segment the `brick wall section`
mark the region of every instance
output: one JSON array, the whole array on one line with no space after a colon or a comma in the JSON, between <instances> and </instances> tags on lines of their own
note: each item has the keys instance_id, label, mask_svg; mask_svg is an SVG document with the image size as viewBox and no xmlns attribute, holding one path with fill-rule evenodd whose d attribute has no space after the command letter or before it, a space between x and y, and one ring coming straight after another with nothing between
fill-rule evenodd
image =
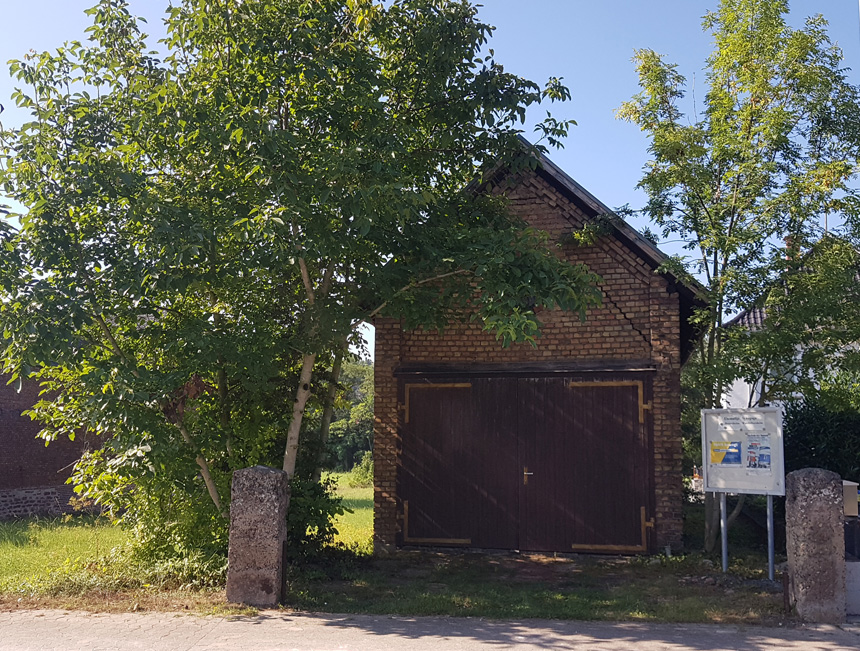
<instances>
[{"instance_id":1,"label":"brick wall section","mask_svg":"<svg viewBox=\"0 0 860 651\"><path fill-rule=\"evenodd\" d=\"M38 400L39 386L33 382L25 382L20 392L6 384L8 377L0 375L0 517L12 517L2 513L23 512L51 514L56 512L56 501L64 499L66 503L70 494L65 482L71 473L73 464L80 456L86 444L82 437L73 441L59 439L46 446L44 441L35 437L42 425L21 414ZM39 504L46 508L33 510Z\"/></svg>"},{"instance_id":2,"label":"brick wall section","mask_svg":"<svg viewBox=\"0 0 860 651\"><path fill-rule=\"evenodd\" d=\"M72 486L64 486L37 487L18 489L0 490L0 520L6 520L36 516L55 516L75 512L75 510L68 502L74 495Z\"/></svg>"},{"instance_id":3,"label":"brick wall section","mask_svg":"<svg viewBox=\"0 0 860 651\"><path fill-rule=\"evenodd\" d=\"M393 374L399 359L400 323L391 319L380 319L375 326L376 341L374 367L374 402L375 416L373 453L374 457L374 548L381 551L393 549L398 529L396 491L398 437L398 404L397 381ZM384 342L380 349L380 336Z\"/></svg>"},{"instance_id":4,"label":"brick wall section","mask_svg":"<svg viewBox=\"0 0 860 651\"><path fill-rule=\"evenodd\" d=\"M377 319L375 351L376 413L375 446L375 538L378 550L394 546L399 528L395 495L398 425L397 381L392 374L398 365L413 363L505 363L528 362L615 362L650 360L656 367L653 383L654 514L657 546L681 547L680 341L678 296L662 276L612 236L606 235L589 247L566 245L560 253L573 262L583 263L602 278L603 306L590 311L584 323L576 315L555 310L539 314L544 327L537 347L518 343L504 350L491 333L483 332L479 324L454 324L441 336L434 331L403 332L395 320ZM512 210L535 228L549 232L552 242L586 223L587 216L539 175L532 173L522 176L514 187L506 192Z\"/></svg>"},{"instance_id":5,"label":"brick wall section","mask_svg":"<svg viewBox=\"0 0 860 651\"><path fill-rule=\"evenodd\" d=\"M680 346L678 294L669 289L665 280L657 275L651 275L651 327L652 359L657 362L657 369L653 382L653 429L656 539L659 546L669 545L676 550L681 549L683 524L682 503L682 470L680 384Z\"/></svg>"}]
</instances>

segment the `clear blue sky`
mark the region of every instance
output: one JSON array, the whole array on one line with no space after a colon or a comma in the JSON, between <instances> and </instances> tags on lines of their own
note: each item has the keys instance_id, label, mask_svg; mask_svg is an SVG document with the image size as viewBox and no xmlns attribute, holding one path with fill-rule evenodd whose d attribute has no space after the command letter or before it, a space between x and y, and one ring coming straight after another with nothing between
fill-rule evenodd
<instances>
[{"instance_id":1,"label":"clear blue sky","mask_svg":"<svg viewBox=\"0 0 860 651\"><path fill-rule=\"evenodd\" d=\"M564 150L550 154L556 163L610 207L628 204L637 209L643 202L643 195L635 189L647 156L647 141L636 127L613 119L615 109L637 91L637 81L631 58L635 48L652 48L674 62L692 85L694 77L698 102L704 97L701 67L711 48L710 37L701 31L701 16L717 6L717 0L484 0L480 16L497 28L490 45L508 70L542 83L550 76L562 76L574 95L569 104L551 107L555 115L578 121ZM0 61L19 58L29 50L51 49L70 39L83 39L88 20L83 12L94 0L3 0ZM795 0L791 2L791 24L800 25L806 16L821 12L830 21L830 37L843 48L852 81L860 84L860 23L857 0ZM161 34L160 17L167 0L131 0L133 12L148 19L152 34ZM25 120L8 101L13 85L5 71L0 76L0 100L7 108L0 118L9 127ZM692 109L692 94L688 94L684 110ZM543 116L537 111L531 117L535 122ZM635 227L646 223L634 220Z\"/></svg>"}]
</instances>

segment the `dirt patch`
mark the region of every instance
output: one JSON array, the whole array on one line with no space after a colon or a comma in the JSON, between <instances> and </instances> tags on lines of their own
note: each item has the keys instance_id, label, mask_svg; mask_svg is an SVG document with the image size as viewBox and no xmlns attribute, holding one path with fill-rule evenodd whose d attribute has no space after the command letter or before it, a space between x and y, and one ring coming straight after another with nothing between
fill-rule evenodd
<instances>
[{"instance_id":1,"label":"dirt patch","mask_svg":"<svg viewBox=\"0 0 860 651\"><path fill-rule=\"evenodd\" d=\"M258 612L254 609L226 602L225 590L211 591L154 591L113 592L97 591L74 596L18 596L7 594L0 594L0 612L7 612L19 609L44 609L79 610L96 613L116 613L149 611L158 612L183 612L201 614L252 614Z\"/></svg>"}]
</instances>

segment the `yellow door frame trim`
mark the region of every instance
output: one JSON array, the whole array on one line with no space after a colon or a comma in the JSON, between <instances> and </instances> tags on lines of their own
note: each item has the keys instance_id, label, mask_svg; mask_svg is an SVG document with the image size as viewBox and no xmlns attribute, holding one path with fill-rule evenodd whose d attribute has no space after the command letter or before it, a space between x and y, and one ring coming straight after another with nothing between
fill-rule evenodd
<instances>
[{"instance_id":1,"label":"yellow door frame trim","mask_svg":"<svg viewBox=\"0 0 860 651\"><path fill-rule=\"evenodd\" d=\"M606 553L646 553L648 549L647 530L654 527L654 518L646 519L646 506L640 506L641 532L641 545L604 545L582 544L574 544L571 546L573 551Z\"/></svg>"},{"instance_id":2,"label":"yellow door frame trim","mask_svg":"<svg viewBox=\"0 0 860 651\"><path fill-rule=\"evenodd\" d=\"M462 539L452 538L420 538L410 537L409 532L409 504L408 500L403 500L403 544L448 545L471 545L471 538Z\"/></svg>"},{"instance_id":3,"label":"yellow door frame trim","mask_svg":"<svg viewBox=\"0 0 860 651\"><path fill-rule=\"evenodd\" d=\"M430 388L434 389L443 388L471 388L471 383L408 383L405 384L404 411L404 422L409 424L410 414L410 392L414 389L425 389Z\"/></svg>"}]
</instances>

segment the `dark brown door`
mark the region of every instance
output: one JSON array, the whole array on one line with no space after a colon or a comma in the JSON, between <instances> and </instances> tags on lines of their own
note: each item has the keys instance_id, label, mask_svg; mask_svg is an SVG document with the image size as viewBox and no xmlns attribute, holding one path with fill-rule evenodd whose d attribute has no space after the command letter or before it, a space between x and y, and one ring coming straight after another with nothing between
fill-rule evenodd
<instances>
[{"instance_id":1,"label":"dark brown door","mask_svg":"<svg viewBox=\"0 0 860 651\"><path fill-rule=\"evenodd\" d=\"M557 378L531 378L519 380L519 450L524 473L521 483L519 533L521 549L538 551L563 551L629 552L646 551L647 541L643 534L650 491L647 430L645 426L643 382L588 382Z\"/></svg>"},{"instance_id":2,"label":"dark brown door","mask_svg":"<svg viewBox=\"0 0 860 651\"><path fill-rule=\"evenodd\" d=\"M458 545L485 548L560 551L634 552L647 550L646 530L650 487L649 445L645 418L647 385L641 381L588 382L555 377L551 378L485 378L446 382L404 382L402 388L405 407L398 492L403 505L403 544Z\"/></svg>"},{"instance_id":3,"label":"dark brown door","mask_svg":"<svg viewBox=\"0 0 860 651\"><path fill-rule=\"evenodd\" d=\"M401 471L399 477L399 489L404 513L403 544L461 545L482 548L517 549L518 486L511 478L516 477L518 466L517 450L516 383L502 379L476 379L462 382L404 383L404 425L401 446Z\"/></svg>"}]
</instances>

